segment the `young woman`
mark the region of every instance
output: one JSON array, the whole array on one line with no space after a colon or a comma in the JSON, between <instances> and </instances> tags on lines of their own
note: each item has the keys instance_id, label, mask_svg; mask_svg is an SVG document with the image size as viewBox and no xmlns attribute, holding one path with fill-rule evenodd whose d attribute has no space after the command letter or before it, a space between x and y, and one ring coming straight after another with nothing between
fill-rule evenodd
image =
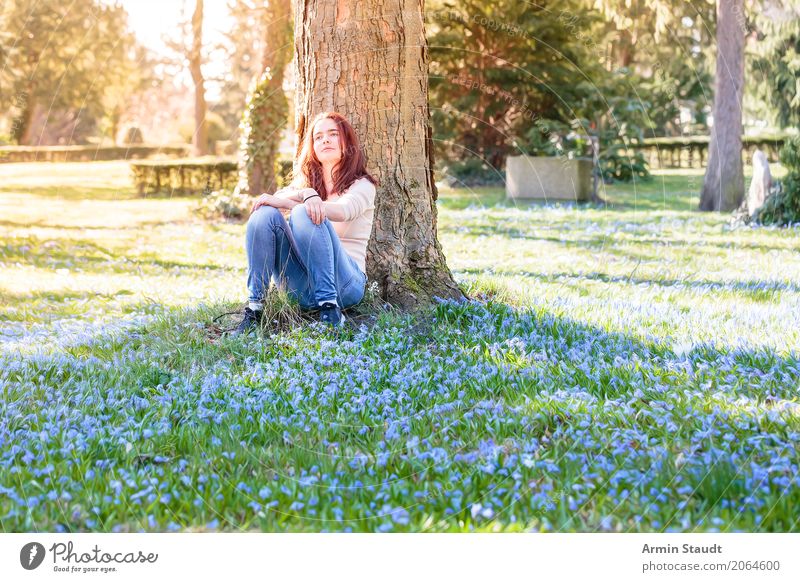
<instances>
[{"instance_id":1,"label":"young woman","mask_svg":"<svg viewBox=\"0 0 800 582\"><path fill-rule=\"evenodd\" d=\"M336 326L345 321L340 309L355 305L363 299L367 279L365 265L366 249L372 227L377 181L366 172L366 160L352 126L340 113L325 112L315 116L305 137L299 160L300 172L288 187L282 188L274 194L262 194L255 202L247 225L246 246L248 265L247 285L250 298L241 322L233 333L238 336L260 325L263 312L263 303L271 281L288 291L303 309L319 309L321 321ZM288 224L281 210L290 211Z\"/></svg>"}]
</instances>

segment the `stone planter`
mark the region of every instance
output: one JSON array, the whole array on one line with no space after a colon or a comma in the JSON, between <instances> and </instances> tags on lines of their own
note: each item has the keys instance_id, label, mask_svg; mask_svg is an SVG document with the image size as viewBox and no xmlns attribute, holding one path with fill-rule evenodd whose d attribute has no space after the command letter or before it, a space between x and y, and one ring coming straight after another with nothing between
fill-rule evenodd
<instances>
[{"instance_id":1,"label":"stone planter","mask_svg":"<svg viewBox=\"0 0 800 582\"><path fill-rule=\"evenodd\" d=\"M514 199L566 200L579 202L590 201L592 193L592 160L583 158L571 159L564 157L536 157L521 155L508 157L506 163L506 198Z\"/></svg>"}]
</instances>

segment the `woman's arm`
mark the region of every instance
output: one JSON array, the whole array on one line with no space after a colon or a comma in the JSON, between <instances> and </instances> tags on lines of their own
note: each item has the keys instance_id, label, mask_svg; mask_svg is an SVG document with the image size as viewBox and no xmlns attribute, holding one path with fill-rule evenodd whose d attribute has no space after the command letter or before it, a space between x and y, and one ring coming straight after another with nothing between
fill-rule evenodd
<instances>
[{"instance_id":1,"label":"woman's arm","mask_svg":"<svg viewBox=\"0 0 800 582\"><path fill-rule=\"evenodd\" d=\"M295 206L303 202L304 191L311 189L298 187L291 183L290 185L280 189L273 194L263 194L254 202L251 213L261 206L271 206L279 209L290 210Z\"/></svg>"},{"instance_id":2,"label":"woman's arm","mask_svg":"<svg viewBox=\"0 0 800 582\"><path fill-rule=\"evenodd\" d=\"M323 202L322 204L325 212L325 216L330 220L336 222L341 222L346 220L345 212L341 205L335 204L332 202Z\"/></svg>"},{"instance_id":3,"label":"woman's arm","mask_svg":"<svg viewBox=\"0 0 800 582\"><path fill-rule=\"evenodd\" d=\"M300 188L289 183L289 185L285 187L280 189L272 195L278 198L282 198L286 200L293 200L296 202L303 202L303 191L306 188Z\"/></svg>"},{"instance_id":4,"label":"woman's arm","mask_svg":"<svg viewBox=\"0 0 800 582\"><path fill-rule=\"evenodd\" d=\"M260 206L271 206L280 209L285 209L289 210L302 202L295 199L292 195L280 194L263 194L256 199L252 207L251 213L256 211Z\"/></svg>"},{"instance_id":5,"label":"woman's arm","mask_svg":"<svg viewBox=\"0 0 800 582\"><path fill-rule=\"evenodd\" d=\"M337 222L349 221L353 220L362 214L366 209L374 207L376 192L375 186L367 180L362 180L353 185L340 197L333 201L323 203L326 216L332 221Z\"/></svg>"}]
</instances>

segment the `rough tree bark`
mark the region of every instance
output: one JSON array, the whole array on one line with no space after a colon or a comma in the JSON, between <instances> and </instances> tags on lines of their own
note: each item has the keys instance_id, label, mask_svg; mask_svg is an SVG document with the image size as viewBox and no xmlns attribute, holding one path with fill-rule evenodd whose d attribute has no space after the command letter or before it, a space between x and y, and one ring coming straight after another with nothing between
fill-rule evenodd
<instances>
[{"instance_id":1,"label":"rough tree bark","mask_svg":"<svg viewBox=\"0 0 800 582\"><path fill-rule=\"evenodd\" d=\"M284 71L292 56L293 21L290 0L268 0L263 7L263 28L264 48L262 58L262 73L251 90L242 123L242 134L239 153L240 169L239 190L255 196L265 192L274 192L277 186L275 175L275 163L284 127L286 126L288 113L288 101L283 91Z\"/></svg>"},{"instance_id":2,"label":"rough tree bark","mask_svg":"<svg viewBox=\"0 0 800 582\"><path fill-rule=\"evenodd\" d=\"M202 35L203 13L203 0L196 0L194 12L192 18L192 44L189 57L190 70L195 88L195 105L194 109L195 123L195 129L192 142L195 155L206 155L208 151L208 127L206 121L207 104L205 98L204 79L201 67L202 61Z\"/></svg>"},{"instance_id":3,"label":"rough tree bark","mask_svg":"<svg viewBox=\"0 0 800 582\"><path fill-rule=\"evenodd\" d=\"M744 182L742 158L742 99L744 80L744 62L745 28L743 0L718 0L717 11L717 50L715 96L713 111L713 123L709 148L709 156L699 208L706 211L732 211L739 206L744 196Z\"/></svg>"},{"instance_id":4,"label":"rough tree bark","mask_svg":"<svg viewBox=\"0 0 800 582\"><path fill-rule=\"evenodd\" d=\"M458 299L463 296L448 267L436 234L437 228L436 189L433 176L433 152L428 101L428 55L423 22L423 0L296 0L295 35L295 63L297 70L296 131L300 144L311 120L320 111L335 110L346 116L354 126L367 155L369 172L379 180L373 229L367 252L367 273L371 281L377 281L384 299L403 309L412 309L430 302L433 296Z\"/></svg>"}]
</instances>

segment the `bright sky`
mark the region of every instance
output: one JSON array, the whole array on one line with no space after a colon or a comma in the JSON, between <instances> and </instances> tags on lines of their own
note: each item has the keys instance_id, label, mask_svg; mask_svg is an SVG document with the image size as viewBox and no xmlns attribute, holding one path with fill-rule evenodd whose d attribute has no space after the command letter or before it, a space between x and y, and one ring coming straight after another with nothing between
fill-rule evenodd
<instances>
[{"instance_id":1,"label":"bright sky","mask_svg":"<svg viewBox=\"0 0 800 582\"><path fill-rule=\"evenodd\" d=\"M129 15L130 25L136 35L143 44L158 52L163 52L164 48L162 37L177 30L177 26L183 15L188 19L194 11L195 2L191 0L119 0ZM226 0L204 0L204 42L214 42L221 37L221 33L229 24L229 16Z\"/></svg>"},{"instance_id":2,"label":"bright sky","mask_svg":"<svg viewBox=\"0 0 800 582\"><path fill-rule=\"evenodd\" d=\"M167 53L163 38L177 32L179 22L183 19L190 19L195 7L195 0L119 0L129 15L129 25L141 43L157 53ZM209 46L223 39L222 33L231 24L226 0L204 0L204 45ZM224 69L224 63L210 62L203 68L207 75L215 74ZM218 96L219 89L210 83L207 87L207 98L214 101ZM111 3L115 0L105 0Z\"/></svg>"}]
</instances>

